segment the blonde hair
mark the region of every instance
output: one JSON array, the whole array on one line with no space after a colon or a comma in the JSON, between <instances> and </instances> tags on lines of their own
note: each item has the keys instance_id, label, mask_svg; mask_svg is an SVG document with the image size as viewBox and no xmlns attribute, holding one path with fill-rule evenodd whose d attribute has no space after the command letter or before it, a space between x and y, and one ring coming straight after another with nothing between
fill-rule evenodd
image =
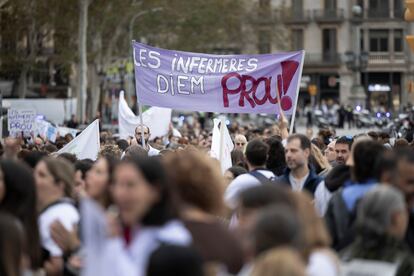
<instances>
[{"instance_id":1,"label":"blonde hair","mask_svg":"<svg viewBox=\"0 0 414 276\"><path fill-rule=\"evenodd\" d=\"M258 257L254 264L252 276L272 276L276 275L291 276L306 276L306 271L304 262L301 258L299 253L292 249L287 247L282 247L280 248L276 248L268 251Z\"/></svg>"},{"instance_id":2,"label":"blonde hair","mask_svg":"<svg viewBox=\"0 0 414 276\"><path fill-rule=\"evenodd\" d=\"M305 248L304 252L305 256L309 256L313 250L318 249L325 248L329 247L331 243L331 239L329 235L324 221L316 212L312 202L313 200L309 194L305 192L295 193L294 192L293 197L297 211L298 216L302 224L303 232L303 236L305 244Z\"/></svg>"},{"instance_id":3,"label":"blonde hair","mask_svg":"<svg viewBox=\"0 0 414 276\"><path fill-rule=\"evenodd\" d=\"M315 160L318 164L323 170L328 169L328 170L332 168L325 156L323 155L321 151L317 146L312 143L311 146L311 154L314 158Z\"/></svg>"}]
</instances>

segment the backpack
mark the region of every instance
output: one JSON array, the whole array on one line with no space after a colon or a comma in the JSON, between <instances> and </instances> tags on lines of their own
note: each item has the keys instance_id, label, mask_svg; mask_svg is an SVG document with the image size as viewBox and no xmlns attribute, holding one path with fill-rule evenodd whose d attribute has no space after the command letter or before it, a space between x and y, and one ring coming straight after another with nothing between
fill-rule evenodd
<instances>
[{"instance_id":1,"label":"backpack","mask_svg":"<svg viewBox=\"0 0 414 276\"><path fill-rule=\"evenodd\" d=\"M268 178L261 173L257 170L256 170L249 172L249 174L256 178L261 184L274 184L278 183L277 178L275 177Z\"/></svg>"}]
</instances>

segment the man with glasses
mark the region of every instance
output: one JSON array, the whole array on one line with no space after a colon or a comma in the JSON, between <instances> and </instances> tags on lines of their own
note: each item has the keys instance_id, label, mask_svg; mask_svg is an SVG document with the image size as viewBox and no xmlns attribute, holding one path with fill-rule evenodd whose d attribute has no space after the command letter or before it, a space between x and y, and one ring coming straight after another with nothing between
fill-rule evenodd
<instances>
[{"instance_id":1,"label":"man with glasses","mask_svg":"<svg viewBox=\"0 0 414 276\"><path fill-rule=\"evenodd\" d=\"M247 140L245 136L240 134L237 134L234 139L235 149L239 150L243 152L244 152L245 148L247 144Z\"/></svg>"},{"instance_id":2,"label":"man with glasses","mask_svg":"<svg viewBox=\"0 0 414 276\"><path fill-rule=\"evenodd\" d=\"M148 156L154 156L159 155L159 153L160 151L152 147L151 146L148 142L150 137L150 130L148 126L144 125L143 124L144 133L145 149L148 152ZM138 125L135 130L135 138L139 146L142 146L142 126L140 125Z\"/></svg>"}]
</instances>

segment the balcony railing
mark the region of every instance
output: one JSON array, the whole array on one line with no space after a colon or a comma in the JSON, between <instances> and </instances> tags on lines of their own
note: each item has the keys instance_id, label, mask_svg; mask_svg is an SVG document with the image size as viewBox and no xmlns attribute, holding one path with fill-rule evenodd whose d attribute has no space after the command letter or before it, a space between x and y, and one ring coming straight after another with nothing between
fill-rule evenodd
<instances>
[{"instance_id":1,"label":"balcony railing","mask_svg":"<svg viewBox=\"0 0 414 276\"><path fill-rule=\"evenodd\" d=\"M373 19L386 19L390 18L390 10L386 9L380 10L373 10L369 9L368 8L367 13L368 18Z\"/></svg>"},{"instance_id":2,"label":"balcony railing","mask_svg":"<svg viewBox=\"0 0 414 276\"><path fill-rule=\"evenodd\" d=\"M307 53L305 57L305 65L312 66L339 66L341 63L341 55L338 53Z\"/></svg>"},{"instance_id":3,"label":"balcony railing","mask_svg":"<svg viewBox=\"0 0 414 276\"><path fill-rule=\"evenodd\" d=\"M405 57L403 52L391 54L392 53L380 53L370 52L369 55L368 64L371 65L384 65L386 66L392 64L396 65L399 64L403 65L406 62Z\"/></svg>"},{"instance_id":4,"label":"balcony railing","mask_svg":"<svg viewBox=\"0 0 414 276\"><path fill-rule=\"evenodd\" d=\"M311 20L311 11L309 10L300 10L296 11L294 10L290 10L292 11L288 11L282 15L283 17L284 22L288 24L305 24L310 22Z\"/></svg>"},{"instance_id":5,"label":"balcony railing","mask_svg":"<svg viewBox=\"0 0 414 276\"><path fill-rule=\"evenodd\" d=\"M345 13L343 9L339 9L329 10L324 9L322 10L314 10L314 18L316 22L321 23L340 23L344 21L345 19Z\"/></svg>"},{"instance_id":6,"label":"balcony railing","mask_svg":"<svg viewBox=\"0 0 414 276\"><path fill-rule=\"evenodd\" d=\"M352 14L351 17L351 21L357 22L360 21L372 21L391 20L395 20L399 21L404 19L403 18L404 10L399 9L395 9L392 13L389 9L385 9L375 10L367 9L362 11L361 15L356 15Z\"/></svg>"}]
</instances>

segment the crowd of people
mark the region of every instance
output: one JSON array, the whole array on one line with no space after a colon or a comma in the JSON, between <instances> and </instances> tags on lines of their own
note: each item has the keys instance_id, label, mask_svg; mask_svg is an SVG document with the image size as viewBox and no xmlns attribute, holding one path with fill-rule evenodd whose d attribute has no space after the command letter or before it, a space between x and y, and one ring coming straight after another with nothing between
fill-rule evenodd
<instances>
[{"instance_id":1,"label":"crowd of people","mask_svg":"<svg viewBox=\"0 0 414 276\"><path fill-rule=\"evenodd\" d=\"M405 139L390 142L389 138L375 132L339 137L331 130L321 130L315 137L312 133L289 135L287 123L283 116L272 126L264 129L234 124L229 128L235 146L231 154L233 166L222 173L219 161L210 157L212 134L197 122L192 125L184 124L179 133L171 128L169 135L151 140L151 129L147 126L137 126L134 137L120 139L105 130L100 133L101 150L96 160L79 160L74 154L56 152L74 138L70 134L57 138L55 144L36 136L30 141L7 136L1 146L0 181L0 275L14 276L27 275L120 275L178 276L225 275L283 276L388 275L414 275L414 149Z\"/></svg>"}]
</instances>

